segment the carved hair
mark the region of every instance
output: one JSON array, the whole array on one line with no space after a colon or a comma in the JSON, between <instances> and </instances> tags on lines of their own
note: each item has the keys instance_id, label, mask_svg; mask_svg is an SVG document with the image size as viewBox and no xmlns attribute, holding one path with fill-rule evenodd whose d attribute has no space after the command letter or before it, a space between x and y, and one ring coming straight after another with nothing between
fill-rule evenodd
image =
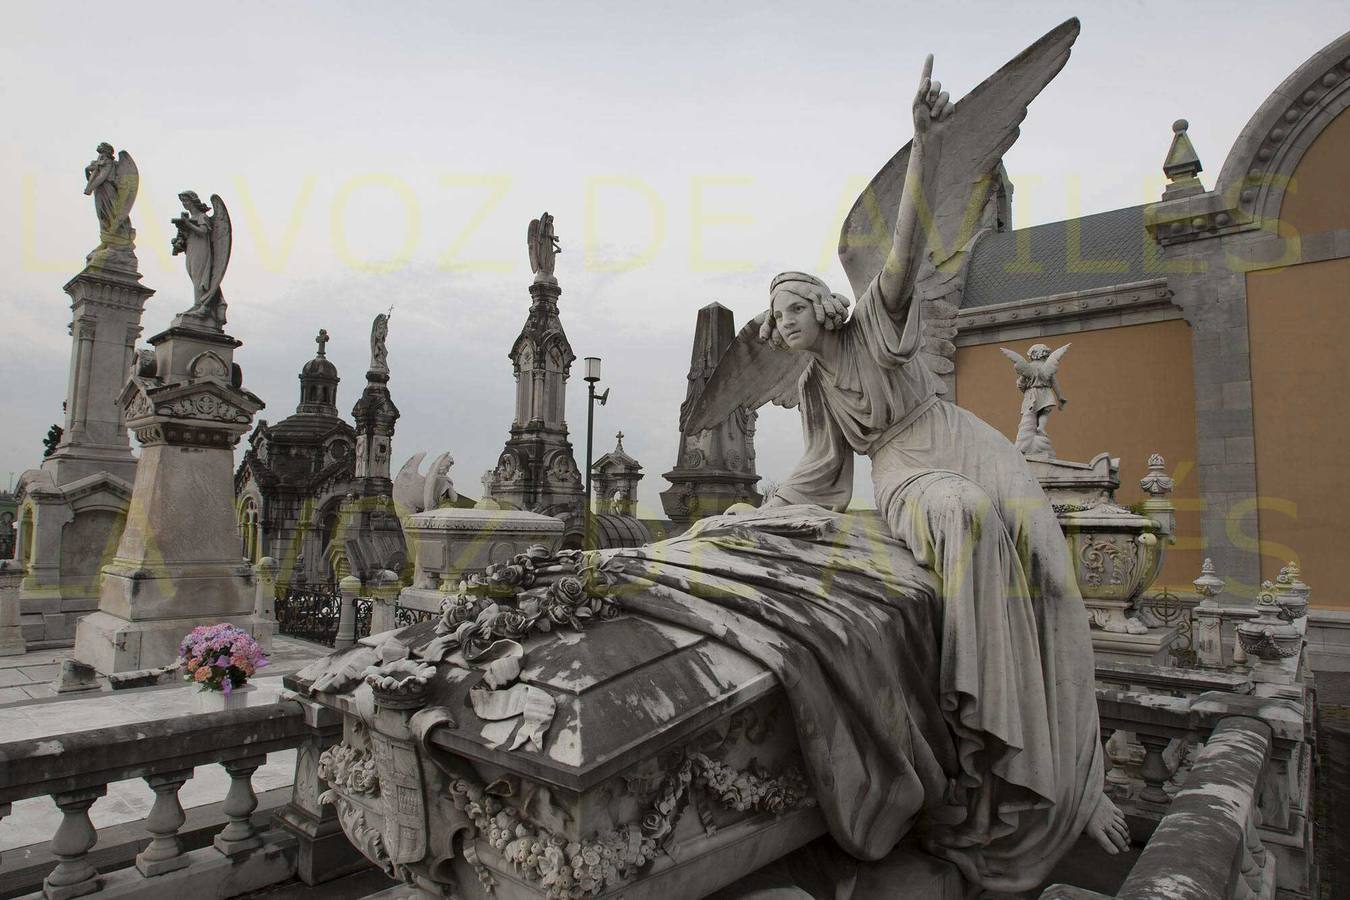
<instances>
[{"instance_id":1,"label":"carved hair","mask_svg":"<svg viewBox=\"0 0 1350 900\"><path fill-rule=\"evenodd\" d=\"M817 322L827 330L837 330L847 322L847 309L851 301L843 295L831 292L828 286L821 279L806 273L791 271L781 273L773 278L770 287L771 303L764 326L761 330L761 337L772 341L776 348L789 349L777 330L773 315L772 298L781 290L811 302ZM835 303L827 305L824 300L829 296Z\"/></svg>"},{"instance_id":2,"label":"carved hair","mask_svg":"<svg viewBox=\"0 0 1350 900\"><path fill-rule=\"evenodd\" d=\"M1051 352L1049 347L1044 344L1035 344L1029 349L1028 354L1029 358L1033 360L1041 360L1047 358Z\"/></svg>"},{"instance_id":3,"label":"carved hair","mask_svg":"<svg viewBox=\"0 0 1350 900\"><path fill-rule=\"evenodd\" d=\"M188 190L180 193L179 197L182 202L196 212L203 213L211 208L201 200L195 191Z\"/></svg>"},{"instance_id":4,"label":"carved hair","mask_svg":"<svg viewBox=\"0 0 1350 900\"><path fill-rule=\"evenodd\" d=\"M103 155L112 156L114 153L114 149L112 145L106 142L102 142L97 145L96 151L98 154Z\"/></svg>"}]
</instances>

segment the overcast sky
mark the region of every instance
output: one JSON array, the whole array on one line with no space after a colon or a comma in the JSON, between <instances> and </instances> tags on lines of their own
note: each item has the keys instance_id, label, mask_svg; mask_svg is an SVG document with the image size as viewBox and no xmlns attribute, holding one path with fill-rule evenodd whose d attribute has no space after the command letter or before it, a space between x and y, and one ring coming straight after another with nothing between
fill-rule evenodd
<instances>
[{"instance_id":1,"label":"overcast sky","mask_svg":"<svg viewBox=\"0 0 1350 900\"><path fill-rule=\"evenodd\" d=\"M1186 117L1210 187L1239 131L1274 88L1303 61L1350 26L1344 2L877 3L550 3L11 3L0 40L0 316L9 344L0 367L0 478L38 464L47 426L62 419L70 344L65 284L97 242L97 224L81 173L101 140L133 153L143 178L134 218L144 283L155 290L143 318L147 337L192 303L182 259L168 255L179 190L223 196L236 231L225 291L247 387L265 399L270 422L295 412L298 374L323 326L340 373L339 406L347 415L364 385L370 318L392 306L389 384L400 410L394 465L418 450L454 452L456 484L472 497L503 446L512 415L513 380L506 354L528 311L527 223L545 209L554 215L564 251L557 264L563 323L578 357L600 355L612 400L597 412L597 456L611 447L616 429L647 472L639 495L646 515L661 515L657 496L674 461L695 311L715 299L734 310L738 326L766 305L768 279L782 269L815 270L842 291L848 284L833 254L842 216L865 181L911 135L908 106L925 52L936 54L936 75L958 98L1061 20L1078 14L1083 30L1066 67L1034 104L1006 164L1015 187L1014 224L1021 227L1158 199L1172 120ZM796 413L772 408L760 418L759 474L781 478L801 451ZM585 453L585 384L575 368L567 410L579 464Z\"/></svg>"}]
</instances>

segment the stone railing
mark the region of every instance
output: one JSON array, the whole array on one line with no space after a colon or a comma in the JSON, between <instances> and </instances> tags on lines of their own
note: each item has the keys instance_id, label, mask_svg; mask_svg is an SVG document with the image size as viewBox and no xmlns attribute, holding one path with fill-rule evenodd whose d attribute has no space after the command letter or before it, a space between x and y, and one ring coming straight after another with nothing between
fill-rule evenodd
<instances>
[{"instance_id":1,"label":"stone railing","mask_svg":"<svg viewBox=\"0 0 1350 900\"><path fill-rule=\"evenodd\" d=\"M1198 753L1187 776L1119 890L1113 895L1058 884L1041 893L1042 900L1083 900L1113 896L1122 900L1243 900L1274 897L1277 865L1265 846L1259 831L1261 782L1266 775L1273 743L1272 729L1262 720L1245 716L1228 716L1218 721Z\"/></svg>"},{"instance_id":2,"label":"stone railing","mask_svg":"<svg viewBox=\"0 0 1350 900\"><path fill-rule=\"evenodd\" d=\"M318 805L317 757L340 737L340 722L312 706L291 699L200 715L169 715L162 719L0 742L0 818L10 815L14 802L50 795L63 817L47 847L56 863L46 873L11 869L2 880L7 897L42 878L40 890L19 896L63 900L74 897L147 898L191 896L195 899L235 897L298 876L308 883L327 880L365 866L342 835L332 814ZM143 825L149 842L131 859L138 840L119 848L98 848L99 834L90 818L90 807L107 793L109 784L142 777L155 795ZM186 851L182 830L187 817L178 793L199 766L220 765L230 776L220 809L227 821L208 846ZM279 815L283 827L258 827L253 815L259 803L251 778L271 752L297 750L296 778L291 802Z\"/></svg>"},{"instance_id":3,"label":"stone railing","mask_svg":"<svg viewBox=\"0 0 1350 900\"><path fill-rule=\"evenodd\" d=\"M1310 738L1307 698L1283 686L1253 683L1249 673L1099 663L1097 697L1107 768L1107 792L1126 814L1133 839L1145 847L1115 897L1182 897L1229 898L1272 897L1275 885L1296 895L1306 894L1312 876ZM1094 898L1108 895L1056 884L1042 898Z\"/></svg>"}]
</instances>

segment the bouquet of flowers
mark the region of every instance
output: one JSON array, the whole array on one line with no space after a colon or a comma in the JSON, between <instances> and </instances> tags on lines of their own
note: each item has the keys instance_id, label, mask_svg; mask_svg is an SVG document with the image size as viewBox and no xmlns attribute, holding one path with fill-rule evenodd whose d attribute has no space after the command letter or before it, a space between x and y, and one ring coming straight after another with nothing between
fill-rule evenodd
<instances>
[{"instance_id":1,"label":"bouquet of flowers","mask_svg":"<svg viewBox=\"0 0 1350 900\"><path fill-rule=\"evenodd\" d=\"M195 627L180 643L179 654L185 665L185 680L197 682L203 690L218 690L228 695L236 688L242 687L257 670L268 665L267 657L251 634L234 625L222 624Z\"/></svg>"}]
</instances>

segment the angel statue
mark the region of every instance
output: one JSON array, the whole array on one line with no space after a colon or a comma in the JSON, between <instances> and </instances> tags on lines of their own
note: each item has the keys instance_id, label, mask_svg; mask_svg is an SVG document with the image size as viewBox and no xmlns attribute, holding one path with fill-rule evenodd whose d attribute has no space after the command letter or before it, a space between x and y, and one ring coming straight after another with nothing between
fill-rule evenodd
<instances>
[{"instance_id":1,"label":"angel statue","mask_svg":"<svg viewBox=\"0 0 1350 900\"><path fill-rule=\"evenodd\" d=\"M1056 376L1060 361L1071 344L1067 344L1052 352L1047 345L1037 343L1028 350L1029 361L1014 351L1004 348L999 349L1012 363L1017 374L1017 388L1024 394L1015 447L1025 455L1053 458L1054 452L1045 427L1051 411L1056 408L1062 409L1067 403L1061 392Z\"/></svg>"},{"instance_id":2,"label":"angel statue","mask_svg":"<svg viewBox=\"0 0 1350 900\"><path fill-rule=\"evenodd\" d=\"M419 470L427 452L423 451L412 456L404 463L394 481L392 491L396 507L405 515L413 514L453 505L460 499L449 473L455 462L450 452L446 452L435 458L424 477Z\"/></svg>"},{"instance_id":3,"label":"angel statue","mask_svg":"<svg viewBox=\"0 0 1350 900\"><path fill-rule=\"evenodd\" d=\"M556 254L562 252L559 240L554 231L553 218L548 212L544 212L540 218L531 221L527 239L532 272L538 276L553 277Z\"/></svg>"},{"instance_id":4,"label":"angel statue","mask_svg":"<svg viewBox=\"0 0 1350 900\"><path fill-rule=\"evenodd\" d=\"M739 408L800 404L805 455L757 510L742 504L674 539L608 556L603 564L625 588L624 605L640 613L692 624L758 659L778 674L791 704L811 782L835 844L855 860L879 860L913 829L929 851L954 863L969 881L988 891L1015 893L1035 888L1084 830L1111 854L1129 846L1123 815L1105 795L1088 618L1056 516L1024 457L998 430L941 396L938 371L950 371L952 296L980 209L994 197L994 173L1033 100L1065 63L1080 27L1074 19L1053 30L955 104L934 78L928 57L911 108L914 139L888 162L859 197L843 226L839 254L856 299L833 292L819 277L789 270L771 279L768 310L742 328L701 391L682 408L681 431L690 435L716 426ZM852 499L855 454L869 456L876 506L888 534L862 534L864 518L842 515Z\"/></svg>"},{"instance_id":5,"label":"angel statue","mask_svg":"<svg viewBox=\"0 0 1350 900\"><path fill-rule=\"evenodd\" d=\"M202 320L218 329L224 327L226 306L221 285L231 254L232 234L229 213L219 195L211 195L211 207L203 203L194 191L184 191L178 195L185 211L183 215L171 220L177 230L171 244L173 255L185 254L186 267L193 286L195 304L181 316Z\"/></svg>"},{"instance_id":6,"label":"angel statue","mask_svg":"<svg viewBox=\"0 0 1350 900\"><path fill-rule=\"evenodd\" d=\"M100 245L86 257L91 264L97 258L110 262L119 257L124 263L129 263L133 271L137 268L134 253L135 231L130 222L130 212L138 193L139 173L133 158L124 149L115 159L113 146L103 141L96 149L97 156L85 169L86 185L83 193L94 196L95 208L100 228Z\"/></svg>"},{"instance_id":7,"label":"angel statue","mask_svg":"<svg viewBox=\"0 0 1350 900\"><path fill-rule=\"evenodd\" d=\"M390 316L386 314L379 314L373 319L370 341L371 359L369 369L372 372L382 373L387 375L389 371L387 362L388 352L387 347L388 323Z\"/></svg>"}]
</instances>

